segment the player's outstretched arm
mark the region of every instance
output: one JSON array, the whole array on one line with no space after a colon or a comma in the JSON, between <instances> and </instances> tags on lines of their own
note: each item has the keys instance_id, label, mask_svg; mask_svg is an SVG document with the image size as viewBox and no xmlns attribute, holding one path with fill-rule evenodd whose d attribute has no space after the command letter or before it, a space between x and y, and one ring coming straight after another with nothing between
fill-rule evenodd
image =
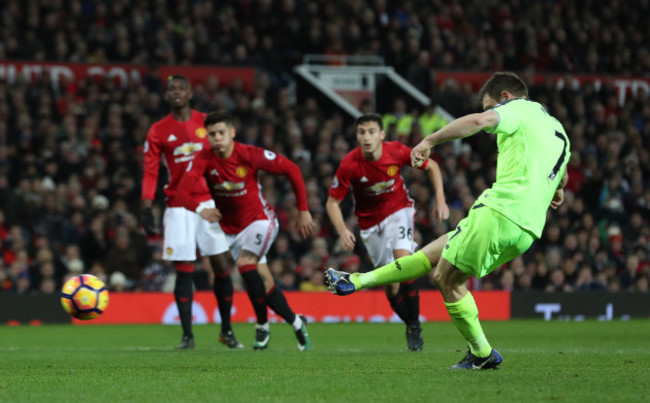
<instances>
[{"instance_id":1,"label":"player's outstretched arm","mask_svg":"<svg viewBox=\"0 0 650 403\"><path fill-rule=\"evenodd\" d=\"M331 221L338 233L341 240L341 245L344 250L349 251L353 250L356 242L356 239L354 235L346 226L340 206L341 201L329 196L326 205L326 210Z\"/></svg>"},{"instance_id":2,"label":"player's outstretched arm","mask_svg":"<svg viewBox=\"0 0 650 403\"><path fill-rule=\"evenodd\" d=\"M480 113L469 114L453 121L442 128L426 137L417 145L413 149L411 153L412 165L416 167L421 166L428 157L432 147L450 141L470 136L486 128L492 128L496 126L498 122L498 114L492 110L488 110Z\"/></svg>"},{"instance_id":3,"label":"player's outstretched arm","mask_svg":"<svg viewBox=\"0 0 650 403\"><path fill-rule=\"evenodd\" d=\"M433 186L435 195L435 205L433 210L434 216L437 221L442 221L448 219L450 212L445 200L444 188L442 174L438 163L431 159L429 159L426 169L427 174Z\"/></svg>"}]
</instances>

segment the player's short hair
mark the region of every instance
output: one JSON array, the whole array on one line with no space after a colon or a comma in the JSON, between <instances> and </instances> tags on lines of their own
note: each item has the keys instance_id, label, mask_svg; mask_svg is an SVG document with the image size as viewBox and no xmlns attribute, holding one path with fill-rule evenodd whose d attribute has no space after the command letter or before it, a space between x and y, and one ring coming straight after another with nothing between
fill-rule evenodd
<instances>
[{"instance_id":1,"label":"player's short hair","mask_svg":"<svg viewBox=\"0 0 650 403\"><path fill-rule=\"evenodd\" d=\"M383 130L383 120L381 115L377 113L367 113L365 114L360 116L356 119L355 123L355 127L357 128L362 124L370 122L376 122L378 125L380 130Z\"/></svg>"},{"instance_id":2,"label":"player's short hair","mask_svg":"<svg viewBox=\"0 0 650 403\"><path fill-rule=\"evenodd\" d=\"M171 83L171 82L175 80L179 80L184 82L187 88L191 88L191 85L188 79L184 75L178 74L174 74L167 77L167 85L168 87Z\"/></svg>"},{"instance_id":3,"label":"player's short hair","mask_svg":"<svg viewBox=\"0 0 650 403\"><path fill-rule=\"evenodd\" d=\"M524 81L515 74L511 72L497 72L492 75L485 83L479 92L479 101L482 101L485 95L489 96L493 99L498 101L500 99L502 91L507 91L517 97L528 97L528 89Z\"/></svg>"},{"instance_id":4,"label":"player's short hair","mask_svg":"<svg viewBox=\"0 0 650 403\"><path fill-rule=\"evenodd\" d=\"M234 125L233 119L231 115L227 112L223 111L215 111L208 114L204 120L204 127L209 127L207 126L223 122L229 127L233 127Z\"/></svg>"}]
</instances>

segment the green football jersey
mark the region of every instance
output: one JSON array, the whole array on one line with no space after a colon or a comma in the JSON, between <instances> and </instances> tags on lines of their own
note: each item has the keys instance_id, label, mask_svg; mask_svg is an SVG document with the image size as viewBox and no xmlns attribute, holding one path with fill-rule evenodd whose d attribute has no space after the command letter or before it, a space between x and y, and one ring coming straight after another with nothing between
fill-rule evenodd
<instances>
[{"instance_id":1,"label":"green football jersey","mask_svg":"<svg viewBox=\"0 0 650 403\"><path fill-rule=\"evenodd\" d=\"M496 181L491 188L484 191L477 201L499 212L526 230L531 231L537 238L541 237L546 219L546 214L570 157L570 144L565 131L559 121L548 113L541 104L524 98L516 98L497 105L492 109L500 116L497 125L489 132L497 134L498 157L497 162Z\"/></svg>"}]
</instances>

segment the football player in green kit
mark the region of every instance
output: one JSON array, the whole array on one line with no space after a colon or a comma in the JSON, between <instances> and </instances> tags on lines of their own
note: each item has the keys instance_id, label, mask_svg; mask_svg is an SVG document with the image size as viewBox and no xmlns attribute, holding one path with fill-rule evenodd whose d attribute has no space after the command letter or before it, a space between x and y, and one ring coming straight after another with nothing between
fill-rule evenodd
<instances>
[{"instance_id":1,"label":"football player in green kit","mask_svg":"<svg viewBox=\"0 0 650 403\"><path fill-rule=\"evenodd\" d=\"M497 368L503 357L489 344L478 319L478 309L473 297L466 287L466 281L472 276L483 277L501 265L524 253L542 233L548 207L556 209L563 201L568 176L565 169L570 157L570 145L565 131L559 121L549 114L542 105L529 99L526 85L517 75L500 71L486 81L479 93L484 112L466 115L424 138L411 152L413 166L418 166L426 160L432 147L445 142L470 136L478 132L496 133L498 150L496 182L479 196L466 217L453 230L427 245L417 252L369 272L349 274L329 268L326 273L326 281L334 294L347 295L362 289L417 278L433 270L432 276L443 297L452 322L468 342L469 350L464 358L449 369L482 369Z\"/></svg>"}]
</instances>

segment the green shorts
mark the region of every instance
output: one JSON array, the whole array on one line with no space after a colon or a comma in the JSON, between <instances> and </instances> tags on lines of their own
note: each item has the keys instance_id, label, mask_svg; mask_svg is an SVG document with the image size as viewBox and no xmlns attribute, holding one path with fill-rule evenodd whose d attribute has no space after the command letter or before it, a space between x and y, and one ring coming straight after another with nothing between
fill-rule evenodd
<instances>
[{"instance_id":1,"label":"green shorts","mask_svg":"<svg viewBox=\"0 0 650 403\"><path fill-rule=\"evenodd\" d=\"M500 213L482 204L473 205L467 217L461 220L455 230L448 233L448 239L442 254L443 258L462 271L470 275L474 275L479 278L485 276L501 265L524 253L532 244L534 240L533 234L523 229Z\"/></svg>"}]
</instances>

